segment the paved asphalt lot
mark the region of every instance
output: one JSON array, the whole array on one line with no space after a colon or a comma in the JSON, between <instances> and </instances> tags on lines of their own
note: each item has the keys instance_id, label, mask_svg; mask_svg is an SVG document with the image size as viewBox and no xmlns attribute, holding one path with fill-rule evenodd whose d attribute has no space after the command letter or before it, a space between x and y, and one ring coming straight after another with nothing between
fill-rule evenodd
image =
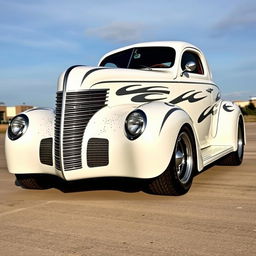
<instances>
[{"instance_id":1,"label":"paved asphalt lot","mask_svg":"<svg viewBox=\"0 0 256 256\"><path fill-rule=\"evenodd\" d=\"M141 192L137 186L128 180L105 179L95 180L74 186L67 186L61 189L54 188L42 191L28 190L15 186L13 176L7 172L4 154L4 135L0 134L0 254L6 256L13 255L17 256L22 255L28 256L45 255L49 256L70 255L164 255L184 256L191 255L244 255L256 255L256 123L249 123L246 125L248 142L243 165L236 167L215 166L194 178L194 183L189 193L184 196L178 197L155 196Z\"/></svg>"}]
</instances>

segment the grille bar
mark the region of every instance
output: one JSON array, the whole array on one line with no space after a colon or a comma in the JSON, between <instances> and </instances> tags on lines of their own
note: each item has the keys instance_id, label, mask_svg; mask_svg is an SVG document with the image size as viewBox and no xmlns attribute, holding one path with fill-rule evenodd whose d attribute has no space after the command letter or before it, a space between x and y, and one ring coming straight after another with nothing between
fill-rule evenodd
<instances>
[{"instance_id":1,"label":"grille bar","mask_svg":"<svg viewBox=\"0 0 256 256\"><path fill-rule=\"evenodd\" d=\"M81 155L83 135L87 125L89 121L95 113L106 105L107 96L108 90L102 89L98 89L94 90L90 90L74 92L66 92L64 100L63 98L63 94L59 92L57 93L56 102L55 134L55 163L56 169L60 170L63 168L64 171L70 171L82 168L82 159ZM62 168L61 159L63 159L63 166ZM61 113L64 113L64 116L61 116Z\"/></svg>"},{"instance_id":2,"label":"grille bar","mask_svg":"<svg viewBox=\"0 0 256 256\"><path fill-rule=\"evenodd\" d=\"M40 143L40 148L39 153L40 161L43 165L44 164L52 166L53 165L52 152L53 139L51 138L45 138L47 139L42 139Z\"/></svg>"}]
</instances>

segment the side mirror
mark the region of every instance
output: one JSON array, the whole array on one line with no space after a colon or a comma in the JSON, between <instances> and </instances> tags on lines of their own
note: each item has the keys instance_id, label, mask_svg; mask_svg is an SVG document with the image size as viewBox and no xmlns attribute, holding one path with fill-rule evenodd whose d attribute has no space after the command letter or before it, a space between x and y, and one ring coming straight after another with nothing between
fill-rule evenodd
<instances>
[{"instance_id":1,"label":"side mirror","mask_svg":"<svg viewBox=\"0 0 256 256\"><path fill-rule=\"evenodd\" d=\"M190 61L186 63L185 68L182 72L181 74L181 78L183 76L185 72L193 72L196 68L196 63L192 61Z\"/></svg>"}]
</instances>

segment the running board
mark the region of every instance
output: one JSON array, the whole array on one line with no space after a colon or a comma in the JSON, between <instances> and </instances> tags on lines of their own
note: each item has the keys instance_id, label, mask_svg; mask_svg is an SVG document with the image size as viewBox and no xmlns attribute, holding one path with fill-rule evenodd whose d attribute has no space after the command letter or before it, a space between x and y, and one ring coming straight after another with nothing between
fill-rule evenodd
<instances>
[{"instance_id":1,"label":"running board","mask_svg":"<svg viewBox=\"0 0 256 256\"><path fill-rule=\"evenodd\" d=\"M202 149L202 153L203 163L204 166L208 165L230 153L233 152L233 147L231 146L209 146L209 147Z\"/></svg>"}]
</instances>

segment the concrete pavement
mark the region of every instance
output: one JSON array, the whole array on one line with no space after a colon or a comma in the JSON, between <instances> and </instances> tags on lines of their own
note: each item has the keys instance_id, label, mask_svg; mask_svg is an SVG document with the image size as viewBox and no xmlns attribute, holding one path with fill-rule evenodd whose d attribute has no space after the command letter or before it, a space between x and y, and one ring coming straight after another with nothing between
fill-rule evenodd
<instances>
[{"instance_id":1,"label":"concrete pavement","mask_svg":"<svg viewBox=\"0 0 256 256\"><path fill-rule=\"evenodd\" d=\"M8 173L3 152L3 146L4 136L0 133L0 254L5 256L36 255L76 256L85 255L171 255L179 256L190 255L255 255L256 251L256 123L247 123L247 145L243 164L237 167L215 166L195 177L192 187L188 194L178 197L171 197L151 195L140 191L138 187L129 180L120 180L106 179L80 185L75 190L70 187L61 190L54 188L41 191L23 189L14 185L14 176Z\"/></svg>"}]
</instances>

